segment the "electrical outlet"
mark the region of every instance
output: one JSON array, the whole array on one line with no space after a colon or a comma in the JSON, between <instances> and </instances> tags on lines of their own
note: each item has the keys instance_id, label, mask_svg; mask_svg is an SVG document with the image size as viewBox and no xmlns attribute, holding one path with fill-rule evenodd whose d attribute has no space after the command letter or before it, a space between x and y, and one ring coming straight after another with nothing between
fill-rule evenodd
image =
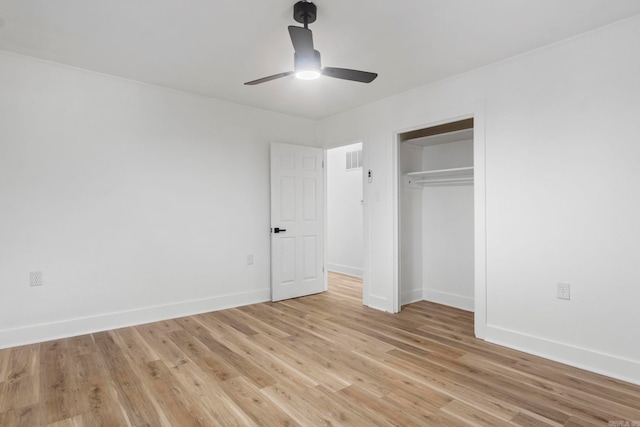
<instances>
[{"instance_id":1,"label":"electrical outlet","mask_svg":"<svg viewBox=\"0 0 640 427\"><path fill-rule=\"evenodd\" d=\"M42 286L43 284L43 275L42 271L36 271L34 272L30 272L30 285L31 287L38 286Z\"/></svg>"},{"instance_id":2,"label":"electrical outlet","mask_svg":"<svg viewBox=\"0 0 640 427\"><path fill-rule=\"evenodd\" d=\"M247 265L252 265L254 263L254 259L252 254L248 255L247 256Z\"/></svg>"},{"instance_id":3,"label":"electrical outlet","mask_svg":"<svg viewBox=\"0 0 640 427\"><path fill-rule=\"evenodd\" d=\"M570 284L568 283L557 283L557 298L559 299L570 300Z\"/></svg>"}]
</instances>

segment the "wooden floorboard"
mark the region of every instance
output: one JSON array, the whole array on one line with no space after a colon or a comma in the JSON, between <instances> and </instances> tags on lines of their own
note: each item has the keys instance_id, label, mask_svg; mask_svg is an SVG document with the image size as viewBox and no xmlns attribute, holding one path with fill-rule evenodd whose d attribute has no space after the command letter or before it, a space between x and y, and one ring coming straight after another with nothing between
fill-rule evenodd
<instances>
[{"instance_id":1,"label":"wooden floorboard","mask_svg":"<svg viewBox=\"0 0 640 427\"><path fill-rule=\"evenodd\" d=\"M19 426L92 426L392 426L640 426L640 387L475 339L472 313L424 301L404 306L401 313L394 315L363 307L361 281L348 276L330 272L328 292L275 303L265 303L54 341L0 350L0 427Z\"/></svg>"}]
</instances>

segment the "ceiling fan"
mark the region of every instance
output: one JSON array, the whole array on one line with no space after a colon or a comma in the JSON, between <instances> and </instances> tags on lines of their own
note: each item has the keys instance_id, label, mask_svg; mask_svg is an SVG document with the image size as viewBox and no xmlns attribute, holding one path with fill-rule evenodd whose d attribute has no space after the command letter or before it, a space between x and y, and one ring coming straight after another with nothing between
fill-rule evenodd
<instances>
[{"instance_id":1,"label":"ceiling fan","mask_svg":"<svg viewBox=\"0 0 640 427\"><path fill-rule=\"evenodd\" d=\"M294 18L297 22L302 23L305 27L291 26L288 27L289 32L294 49L294 71L289 71L262 78L244 83L246 85L256 85L287 76L294 75L300 79L309 80L317 78L321 75L346 80L369 83L377 77L376 73L362 71L342 68L326 67L322 68L321 65L320 53L314 49L313 43L312 32L308 27L308 24L315 22L317 8L312 2L302 1L298 1L294 6Z\"/></svg>"}]
</instances>

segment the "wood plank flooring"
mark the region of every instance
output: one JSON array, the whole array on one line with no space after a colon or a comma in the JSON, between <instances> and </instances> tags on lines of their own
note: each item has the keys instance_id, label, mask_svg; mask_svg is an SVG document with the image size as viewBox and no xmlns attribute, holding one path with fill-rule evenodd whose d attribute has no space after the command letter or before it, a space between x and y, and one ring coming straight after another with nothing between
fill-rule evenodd
<instances>
[{"instance_id":1,"label":"wood plank flooring","mask_svg":"<svg viewBox=\"0 0 640 427\"><path fill-rule=\"evenodd\" d=\"M473 314L424 301L405 306L400 314L393 315L362 307L361 284L357 279L331 273L329 292L282 302L260 304L0 351L0 426L182 426L524 426L640 426L640 387L480 341L473 337Z\"/></svg>"}]
</instances>

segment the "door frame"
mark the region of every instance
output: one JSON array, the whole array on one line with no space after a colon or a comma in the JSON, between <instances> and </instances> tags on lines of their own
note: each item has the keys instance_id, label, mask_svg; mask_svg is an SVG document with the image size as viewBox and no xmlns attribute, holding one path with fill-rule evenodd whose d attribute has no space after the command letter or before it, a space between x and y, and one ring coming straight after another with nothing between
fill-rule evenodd
<instances>
[{"instance_id":1,"label":"door frame","mask_svg":"<svg viewBox=\"0 0 640 427\"><path fill-rule=\"evenodd\" d=\"M399 166L400 134L411 131L430 127L470 118L474 119L473 135L474 173L474 331L477 338L484 339L487 325L487 279L486 256L486 175L485 152L485 114L483 101L473 104L443 111L435 112L403 124L392 134L392 192L393 214L393 282L391 292L392 312L397 313L401 310L400 279L400 195L402 179Z\"/></svg>"}]
</instances>

